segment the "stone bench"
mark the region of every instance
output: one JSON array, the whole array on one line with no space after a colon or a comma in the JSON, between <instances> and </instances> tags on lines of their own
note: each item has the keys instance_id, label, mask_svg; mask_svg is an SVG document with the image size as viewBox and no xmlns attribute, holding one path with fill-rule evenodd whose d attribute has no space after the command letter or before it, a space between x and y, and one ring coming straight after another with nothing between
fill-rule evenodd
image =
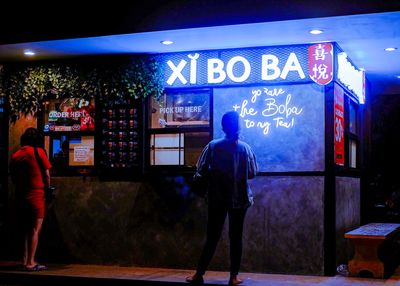
<instances>
[{"instance_id":1,"label":"stone bench","mask_svg":"<svg viewBox=\"0 0 400 286\"><path fill-rule=\"evenodd\" d=\"M361 272L366 271L370 272L375 278L383 278L388 275L393 271L397 263L395 260L394 255L389 255L395 251L389 242L390 239L400 232L400 224L386 223L371 223L362 226L349 232L345 233L344 237L350 239L354 247L355 252L354 256L350 261L348 267L351 276L358 276Z\"/></svg>"}]
</instances>

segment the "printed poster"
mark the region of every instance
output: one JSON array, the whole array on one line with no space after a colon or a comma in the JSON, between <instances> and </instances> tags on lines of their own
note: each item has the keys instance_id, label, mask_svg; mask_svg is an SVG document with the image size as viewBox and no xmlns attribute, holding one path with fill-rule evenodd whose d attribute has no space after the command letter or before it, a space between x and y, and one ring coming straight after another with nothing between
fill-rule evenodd
<instances>
[{"instance_id":1,"label":"printed poster","mask_svg":"<svg viewBox=\"0 0 400 286\"><path fill-rule=\"evenodd\" d=\"M338 165L344 166L345 162L344 144L344 94L343 90L339 85L335 84L334 89L334 145L334 149L335 163Z\"/></svg>"}]
</instances>

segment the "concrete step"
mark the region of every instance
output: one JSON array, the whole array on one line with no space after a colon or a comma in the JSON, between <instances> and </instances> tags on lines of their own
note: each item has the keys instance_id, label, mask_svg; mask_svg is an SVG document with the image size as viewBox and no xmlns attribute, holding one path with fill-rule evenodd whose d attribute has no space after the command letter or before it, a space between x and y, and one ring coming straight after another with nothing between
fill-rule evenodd
<instances>
[{"instance_id":1,"label":"concrete step","mask_svg":"<svg viewBox=\"0 0 400 286\"><path fill-rule=\"evenodd\" d=\"M72 286L90 285L103 286L111 285L115 286L124 285L137 286L135 285L154 286L183 285L190 285L185 282L185 277L193 274L193 270L135 267L109 266L70 264L48 264L48 270L37 272L29 272L24 270L14 262L0 262L0 286L10 285L21 286L31 285L50 286L61 286L65 285ZM312 285L325 286L345 286L400 285L400 272L396 271L394 275L388 279L378 279L366 278L346 277L338 275L333 277L321 276L290 275L278 274L244 273L240 273L240 278L244 280L243 286L308 286ZM213 271L208 271L204 277L206 285L227 285L229 274L228 272Z\"/></svg>"}]
</instances>

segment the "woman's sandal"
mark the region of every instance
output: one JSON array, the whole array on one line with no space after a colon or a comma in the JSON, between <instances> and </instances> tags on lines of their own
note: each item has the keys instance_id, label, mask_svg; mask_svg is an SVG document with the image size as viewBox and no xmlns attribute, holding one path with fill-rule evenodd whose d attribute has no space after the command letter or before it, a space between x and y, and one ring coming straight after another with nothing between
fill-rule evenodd
<instances>
[{"instance_id":1,"label":"woman's sandal","mask_svg":"<svg viewBox=\"0 0 400 286\"><path fill-rule=\"evenodd\" d=\"M46 267L48 266L37 264L35 266L31 267L25 267L25 270L28 271L40 271L49 269Z\"/></svg>"},{"instance_id":2,"label":"woman's sandal","mask_svg":"<svg viewBox=\"0 0 400 286\"><path fill-rule=\"evenodd\" d=\"M204 281L203 276L196 274L194 274L194 275L186 277L185 281L193 285L203 285L204 283Z\"/></svg>"}]
</instances>

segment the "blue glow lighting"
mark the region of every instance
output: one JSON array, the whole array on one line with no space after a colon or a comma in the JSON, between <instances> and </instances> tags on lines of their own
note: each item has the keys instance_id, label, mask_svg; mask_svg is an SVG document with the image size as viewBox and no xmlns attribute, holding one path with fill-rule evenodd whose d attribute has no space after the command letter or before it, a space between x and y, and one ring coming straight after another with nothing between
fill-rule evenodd
<instances>
[{"instance_id":1,"label":"blue glow lighting","mask_svg":"<svg viewBox=\"0 0 400 286\"><path fill-rule=\"evenodd\" d=\"M323 33L323 30L317 29L312 29L314 30L310 30L309 33L314 35L318 35Z\"/></svg>"},{"instance_id":2,"label":"blue glow lighting","mask_svg":"<svg viewBox=\"0 0 400 286\"><path fill-rule=\"evenodd\" d=\"M83 141L79 138L72 138L69 140L70 144L81 144L82 142Z\"/></svg>"},{"instance_id":3,"label":"blue glow lighting","mask_svg":"<svg viewBox=\"0 0 400 286\"><path fill-rule=\"evenodd\" d=\"M25 50L24 53L24 55L29 56L34 56L36 53L31 50Z\"/></svg>"},{"instance_id":4,"label":"blue glow lighting","mask_svg":"<svg viewBox=\"0 0 400 286\"><path fill-rule=\"evenodd\" d=\"M58 152L59 153L62 149L61 148L61 141L58 139L54 139L53 142L53 152L52 157L56 156Z\"/></svg>"},{"instance_id":5,"label":"blue glow lighting","mask_svg":"<svg viewBox=\"0 0 400 286\"><path fill-rule=\"evenodd\" d=\"M348 59L346 53L342 52L337 55L338 64L337 79L346 86L348 90L352 91L358 98L360 104L365 104L365 71L358 70Z\"/></svg>"},{"instance_id":6,"label":"blue glow lighting","mask_svg":"<svg viewBox=\"0 0 400 286\"><path fill-rule=\"evenodd\" d=\"M164 45L172 45L174 42L170 40L165 40L160 42Z\"/></svg>"}]
</instances>

